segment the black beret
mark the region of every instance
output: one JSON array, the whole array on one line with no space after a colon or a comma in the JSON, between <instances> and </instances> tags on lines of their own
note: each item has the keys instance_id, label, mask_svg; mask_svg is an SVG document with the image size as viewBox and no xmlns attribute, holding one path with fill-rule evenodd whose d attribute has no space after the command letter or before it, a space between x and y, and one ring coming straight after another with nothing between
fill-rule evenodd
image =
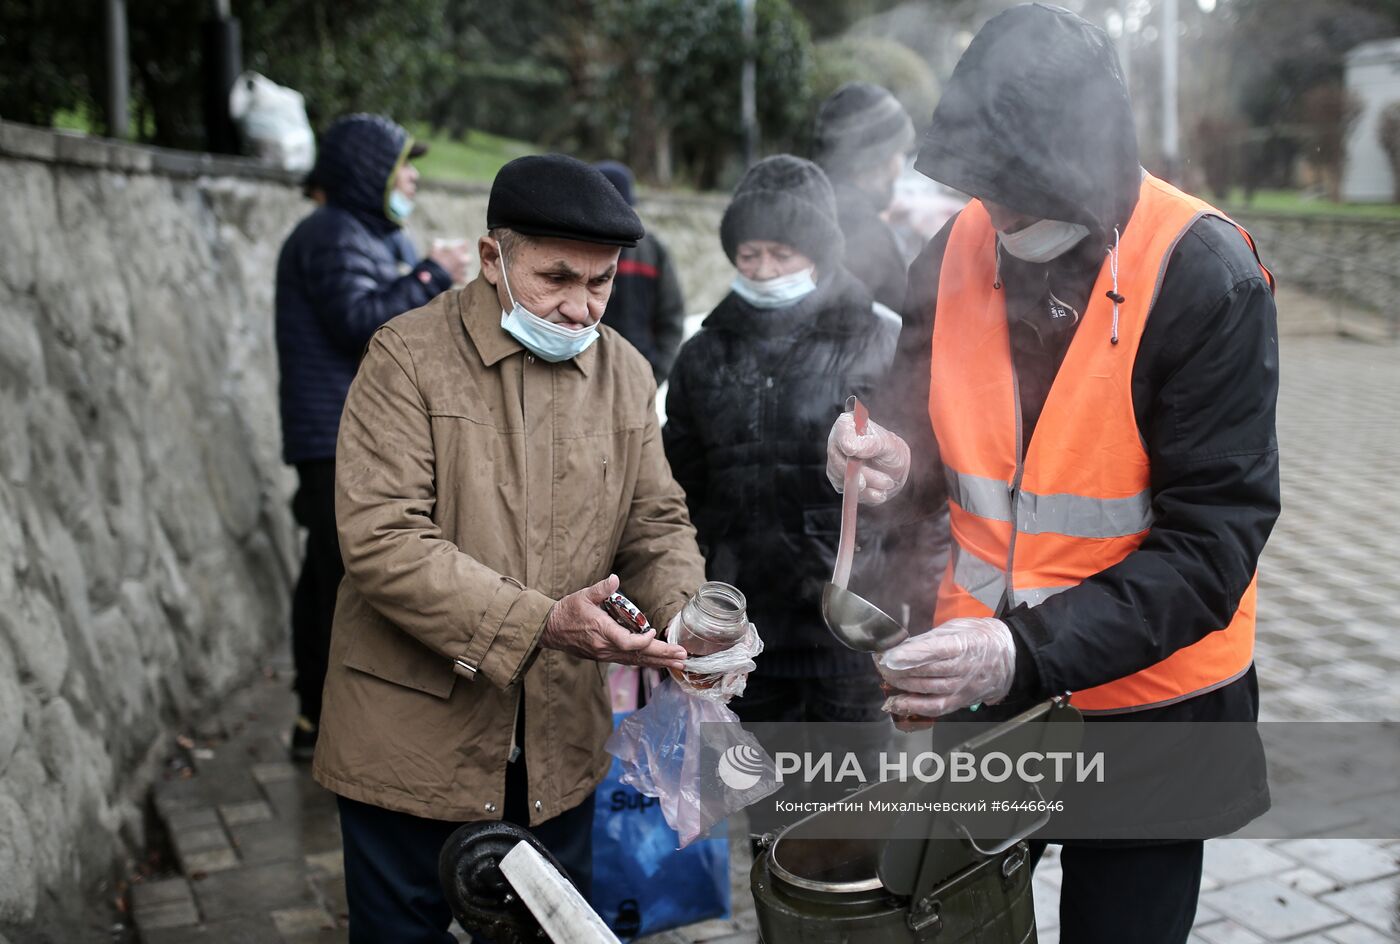
<instances>
[{"instance_id":1,"label":"black beret","mask_svg":"<svg viewBox=\"0 0 1400 944\"><path fill-rule=\"evenodd\" d=\"M488 229L505 228L530 236L559 238L626 247L635 246L645 233L637 215L614 186L600 171L581 161L565 155L549 154L516 158L502 167L493 181L487 209Z\"/></svg>"}]
</instances>

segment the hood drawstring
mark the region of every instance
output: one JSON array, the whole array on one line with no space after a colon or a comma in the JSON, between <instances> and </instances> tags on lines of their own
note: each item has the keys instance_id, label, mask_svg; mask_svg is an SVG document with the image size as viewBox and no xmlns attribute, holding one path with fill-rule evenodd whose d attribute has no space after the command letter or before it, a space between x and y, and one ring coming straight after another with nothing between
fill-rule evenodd
<instances>
[{"instance_id":1,"label":"hood drawstring","mask_svg":"<svg viewBox=\"0 0 1400 944\"><path fill-rule=\"evenodd\" d=\"M1115 345L1119 344L1119 305L1125 302L1125 297L1118 292L1119 250L1120 233L1116 225L1114 229L1115 239L1114 244L1107 249L1112 280L1112 289L1104 294L1113 302L1113 310L1111 339L1111 344Z\"/></svg>"},{"instance_id":2,"label":"hood drawstring","mask_svg":"<svg viewBox=\"0 0 1400 944\"><path fill-rule=\"evenodd\" d=\"M993 286L993 290L1002 290L1001 270L1002 250L1000 239L995 239L995 272Z\"/></svg>"}]
</instances>

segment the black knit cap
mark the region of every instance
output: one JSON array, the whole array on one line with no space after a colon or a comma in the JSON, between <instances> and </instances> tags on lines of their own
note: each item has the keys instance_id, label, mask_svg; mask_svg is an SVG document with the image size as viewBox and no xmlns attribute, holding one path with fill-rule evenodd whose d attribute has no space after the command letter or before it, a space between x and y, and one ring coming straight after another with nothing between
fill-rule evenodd
<instances>
[{"instance_id":1,"label":"black knit cap","mask_svg":"<svg viewBox=\"0 0 1400 944\"><path fill-rule=\"evenodd\" d=\"M914 126L907 112L895 97L883 87L868 82L850 82L840 87L821 104L816 119L814 137L814 158L832 176L857 173L869 166L888 160L891 155L912 150L915 138Z\"/></svg>"},{"instance_id":2,"label":"black knit cap","mask_svg":"<svg viewBox=\"0 0 1400 944\"><path fill-rule=\"evenodd\" d=\"M844 240L838 222L834 192L824 172L815 163L790 155L782 154L767 158L753 165L740 181L721 222L720 233L723 248L732 263L740 243L752 240L779 241L798 250L823 268L837 264L844 254Z\"/></svg>"},{"instance_id":3,"label":"black knit cap","mask_svg":"<svg viewBox=\"0 0 1400 944\"><path fill-rule=\"evenodd\" d=\"M645 231L636 214L613 185L600 171L577 159L559 153L516 158L501 168L492 185L487 208L487 229L505 228L530 236L557 238L625 247L635 246Z\"/></svg>"}]
</instances>

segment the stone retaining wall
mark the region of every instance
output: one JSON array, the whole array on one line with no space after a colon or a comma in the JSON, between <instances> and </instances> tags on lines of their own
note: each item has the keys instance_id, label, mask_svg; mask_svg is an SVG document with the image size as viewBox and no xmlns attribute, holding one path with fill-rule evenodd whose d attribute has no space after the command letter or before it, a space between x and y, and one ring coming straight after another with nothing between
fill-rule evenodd
<instances>
[{"instance_id":1,"label":"stone retaining wall","mask_svg":"<svg viewBox=\"0 0 1400 944\"><path fill-rule=\"evenodd\" d=\"M1247 211L1234 213L1235 219L1253 235L1265 261L1282 285L1305 289L1315 295L1374 313L1393 336L1400 328L1400 219L1374 219L1253 213Z\"/></svg>"},{"instance_id":2,"label":"stone retaining wall","mask_svg":"<svg viewBox=\"0 0 1400 944\"><path fill-rule=\"evenodd\" d=\"M78 901L111 898L101 885L147 840L143 807L175 730L189 727L273 653L285 650L287 617L299 539L287 507L295 477L281 464L272 313L273 272L280 243L310 207L289 177L247 161L132 146L0 122L0 471L0 941L77 940ZM647 195L639 209L674 249L693 311L714 304L730 275L716 236L723 198ZM486 187L427 185L414 221L417 238L479 235L484 222Z\"/></svg>"}]
</instances>

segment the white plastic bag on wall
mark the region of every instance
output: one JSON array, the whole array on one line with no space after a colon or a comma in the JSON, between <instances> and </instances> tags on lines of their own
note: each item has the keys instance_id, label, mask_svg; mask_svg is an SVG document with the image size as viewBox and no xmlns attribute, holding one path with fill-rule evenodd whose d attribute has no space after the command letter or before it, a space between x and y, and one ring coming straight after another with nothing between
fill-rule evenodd
<instances>
[{"instance_id":1,"label":"white plastic bag on wall","mask_svg":"<svg viewBox=\"0 0 1400 944\"><path fill-rule=\"evenodd\" d=\"M237 78L230 93L230 113L254 156L264 162L292 172L304 173L311 169L315 158L315 138L307 117L303 96L293 89L281 86L256 72L246 71Z\"/></svg>"}]
</instances>

